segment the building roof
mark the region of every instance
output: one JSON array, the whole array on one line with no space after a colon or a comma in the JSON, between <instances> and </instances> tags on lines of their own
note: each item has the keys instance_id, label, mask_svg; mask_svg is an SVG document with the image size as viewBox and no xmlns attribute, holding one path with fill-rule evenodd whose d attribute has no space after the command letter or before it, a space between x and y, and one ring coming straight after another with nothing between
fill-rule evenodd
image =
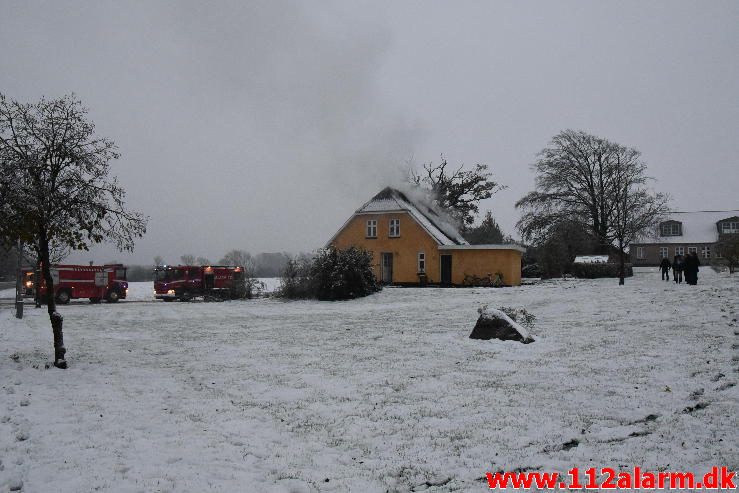
<instances>
[{"instance_id":1,"label":"building roof","mask_svg":"<svg viewBox=\"0 0 739 493\"><path fill-rule=\"evenodd\" d=\"M516 244L496 244L470 245L462 236L450 217L446 213L435 206L429 196L422 190L416 190L405 193L392 187L386 187L358 209L354 213L328 242L329 246L355 215L363 215L384 213L401 212L409 214L438 244L440 250L515 250L525 252L524 248Z\"/></svg>"},{"instance_id":2,"label":"building roof","mask_svg":"<svg viewBox=\"0 0 739 493\"><path fill-rule=\"evenodd\" d=\"M356 215L392 212L405 212L415 219L418 224L440 245L468 245L467 241L463 238L448 216L431 204L427 197L421 197L423 192L419 191L419 197L409 197L409 195L391 187L386 187L357 210L332 237L327 244L331 244L337 236Z\"/></svg>"},{"instance_id":3,"label":"building roof","mask_svg":"<svg viewBox=\"0 0 739 493\"><path fill-rule=\"evenodd\" d=\"M433 205L426 196L410 197L405 193L391 187L386 187L357 210L355 214L360 214L392 212L406 212L410 215L441 245L467 245L468 243L461 235L448 216Z\"/></svg>"},{"instance_id":4,"label":"building roof","mask_svg":"<svg viewBox=\"0 0 739 493\"><path fill-rule=\"evenodd\" d=\"M698 244L703 243L713 243L718 241L718 231L716 223L722 220L734 217L739 216L739 210L727 210L723 211L705 211L683 212L673 212L669 214L663 219L662 223L669 221L676 221L682 223L682 235L678 236L661 236L661 232L659 229L651 234L641 239L638 243Z\"/></svg>"}]
</instances>

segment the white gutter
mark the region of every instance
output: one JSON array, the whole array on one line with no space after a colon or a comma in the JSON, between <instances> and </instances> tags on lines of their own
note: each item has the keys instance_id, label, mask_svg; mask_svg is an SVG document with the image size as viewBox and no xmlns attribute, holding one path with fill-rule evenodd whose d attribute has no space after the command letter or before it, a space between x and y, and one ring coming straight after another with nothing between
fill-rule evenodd
<instances>
[{"instance_id":1,"label":"white gutter","mask_svg":"<svg viewBox=\"0 0 739 493\"><path fill-rule=\"evenodd\" d=\"M441 245L437 248L440 250L515 250L525 254L526 249L518 245L514 244L478 244L476 245Z\"/></svg>"}]
</instances>

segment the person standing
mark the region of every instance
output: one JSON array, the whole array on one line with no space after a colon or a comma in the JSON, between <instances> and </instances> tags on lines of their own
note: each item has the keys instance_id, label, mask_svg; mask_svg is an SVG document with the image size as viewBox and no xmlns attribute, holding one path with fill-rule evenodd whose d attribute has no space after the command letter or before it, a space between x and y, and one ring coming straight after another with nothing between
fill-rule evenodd
<instances>
[{"instance_id":1,"label":"person standing","mask_svg":"<svg viewBox=\"0 0 739 493\"><path fill-rule=\"evenodd\" d=\"M693 279L693 285L697 285L698 279L699 266L701 265L697 252L692 252L692 256L694 260L694 264Z\"/></svg>"},{"instance_id":2,"label":"person standing","mask_svg":"<svg viewBox=\"0 0 739 493\"><path fill-rule=\"evenodd\" d=\"M674 257L672 266L673 272L673 276L675 283L681 284L683 280L683 270L684 266L683 255L678 254Z\"/></svg>"},{"instance_id":3,"label":"person standing","mask_svg":"<svg viewBox=\"0 0 739 493\"><path fill-rule=\"evenodd\" d=\"M660 263L660 267L662 275L662 280L670 281L669 271L671 266L669 259L665 256Z\"/></svg>"},{"instance_id":4,"label":"person standing","mask_svg":"<svg viewBox=\"0 0 739 493\"><path fill-rule=\"evenodd\" d=\"M689 252L685 260L685 267L684 265L686 283L690 285L696 285L699 269L700 262L696 252Z\"/></svg>"}]
</instances>

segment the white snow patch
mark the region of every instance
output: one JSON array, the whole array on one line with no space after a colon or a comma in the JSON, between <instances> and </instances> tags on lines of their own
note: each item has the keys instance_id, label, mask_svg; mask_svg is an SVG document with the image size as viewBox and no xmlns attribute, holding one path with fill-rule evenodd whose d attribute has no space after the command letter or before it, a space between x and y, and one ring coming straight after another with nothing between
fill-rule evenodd
<instances>
[{"instance_id":1,"label":"white snow patch","mask_svg":"<svg viewBox=\"0 0 739 493\"><path fill-rule=\"evenodd\" d=\"M267 491L374 492L419 490L432 483L432 491L489 491L483 477L486 471L539 468L564 472L575 466L705 471L716 464L739 470L739 307L739 275L702 274L697 287L664 282L656 271L643 271L619 287L614 279L546 281L510 289L388 289L367 298L347 302L285 301L268 298L220 303L153 303L150 283L131 283L128 301L93 305L82 301L59 307L64 323L69 370L45 368L54 355L47 311L27 306L23 320L15 319L12 303L0 306L0 485L22 482L23 491ZM536 344L482 344L467 337L482 304L493 306L523 306L537 317Z\"/></svg>"}]
</instances>

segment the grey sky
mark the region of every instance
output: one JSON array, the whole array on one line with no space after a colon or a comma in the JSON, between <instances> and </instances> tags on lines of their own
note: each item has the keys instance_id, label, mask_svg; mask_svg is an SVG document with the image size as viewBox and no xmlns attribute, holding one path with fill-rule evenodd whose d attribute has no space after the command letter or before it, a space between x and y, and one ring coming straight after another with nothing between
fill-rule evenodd
<instances>
[{"instance_id":1,"label":"grey sky","mask_svg":"<svg viewBox=\"0 0 739 493\"><path fill-rule=\"evenodd\" d=\"M118 142L122 156L113 169L127 190L127 205L150 216L149 231L131 256L105 247L70 259L150 263L156 254L173 263L185 252L216 260L229 249L296 252L320 247L356 208L387 184L397 183L409 158L419 165L444 155L453 163L487 163L507 189L485 203L508 233L514 233L515 201L534 187L530 165L554 133L566 128L581 129L641 150L658 189L672 194L674 209L739 209L739 2L287 2L21 2L0 0L0 90L10 98L28 101L75 92L90 109L99 133Z\"/></svg>"}]
</instances>

